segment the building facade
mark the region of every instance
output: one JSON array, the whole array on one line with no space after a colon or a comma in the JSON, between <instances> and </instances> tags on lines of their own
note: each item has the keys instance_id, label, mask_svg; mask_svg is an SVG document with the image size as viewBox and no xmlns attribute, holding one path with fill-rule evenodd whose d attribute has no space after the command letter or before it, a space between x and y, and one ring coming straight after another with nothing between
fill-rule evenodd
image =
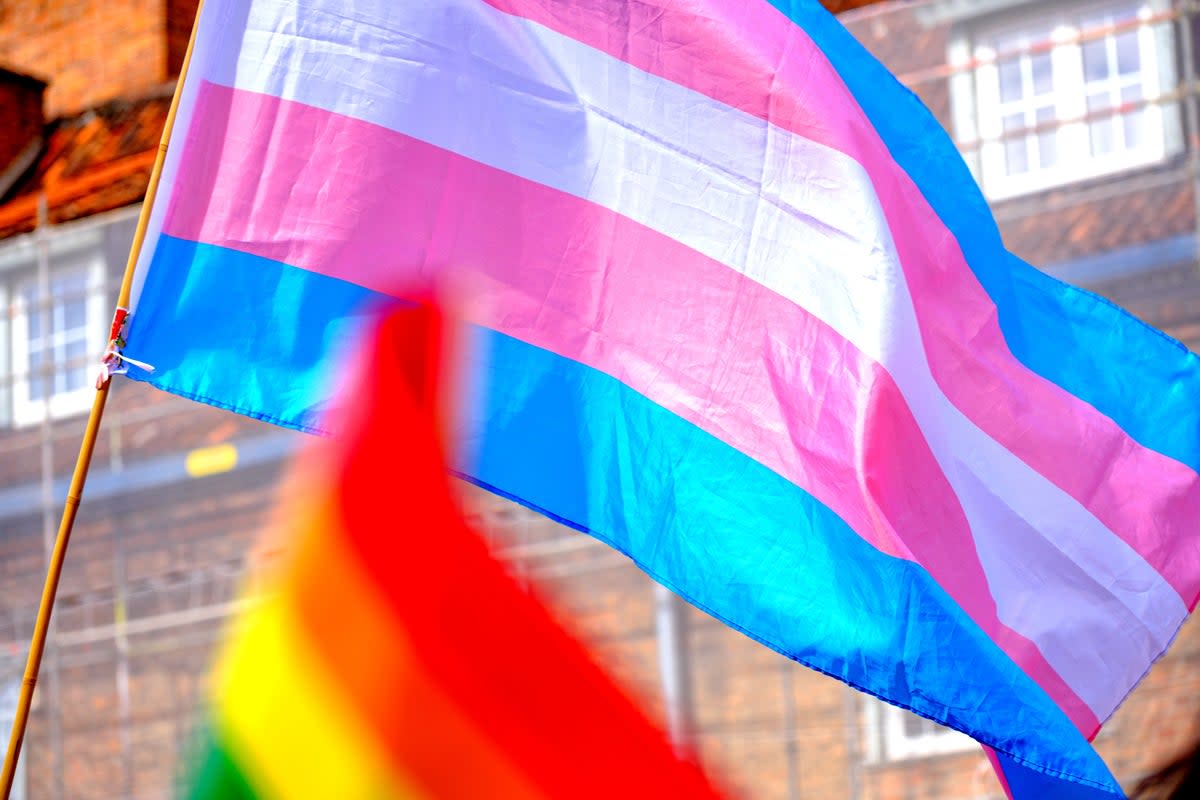
<instances>
[{"instance_id":1,"label":"building facade","mask_svg":"<svg viewBox=\"0 0 1200 800\"><path fill-rule=\"evenodd\" d=\"M946 126L992 202L1010 249L1047 272L1109 298L1194 348L1200 346L1199 199L1195 27L1186 3L1169 0L926 0L878 4L843 17L850 30L924 100ZM107 327L196 0L51 0L25 4L0 1L0 351L0 719L11 713L52 539L90 400L89 385ZM120 380L116 381L63 578L15 798L157 798L170 796L193 735L214 644L231 612L258 533L268 524L279 475L304 437ZM969 739L872 700L791 662L697 612L687 611L681 635L664 637L660 601L649 579L615 551L503 501L463 486L466 507L517 575L536 583L655 714L664 714L660 674L674 641L691 740L717 775L741 798L873 800L978 800L1003 797L985 757ZM1120 779L1132 783L1192 733L1200 665L1200 634L1192 623L1101 734L1097 744Z\"/></svg>"}]
</instances>

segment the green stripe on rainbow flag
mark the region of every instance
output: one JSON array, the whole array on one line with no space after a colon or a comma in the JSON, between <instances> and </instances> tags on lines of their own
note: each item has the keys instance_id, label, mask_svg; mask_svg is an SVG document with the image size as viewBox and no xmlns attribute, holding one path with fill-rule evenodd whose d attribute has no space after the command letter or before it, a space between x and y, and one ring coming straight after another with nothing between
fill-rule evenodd
<instances>
[{"instance_id":1,"label":"green stripe on rainbow flag","mask_svg":"<svg viewBox=\"0 0 1200 800\"><path fill-rule=\"evenodd\" d=\"M526 800L625 796L715 798L716 794L696 765L678 759L663 735L536 600L511 578L462 519L451 496L432 409L440 321L429 309L417 306L387 316L359 367L361 383L349 394L340 438L317 442L302 458L283 500L284 523L276 533L280 554L262 575L268 592L237 621L215 675L209 751L196 770L191 800L237 797L282 799L319 797L351 800L498 797Z\"/></svg>"}]
</instances>

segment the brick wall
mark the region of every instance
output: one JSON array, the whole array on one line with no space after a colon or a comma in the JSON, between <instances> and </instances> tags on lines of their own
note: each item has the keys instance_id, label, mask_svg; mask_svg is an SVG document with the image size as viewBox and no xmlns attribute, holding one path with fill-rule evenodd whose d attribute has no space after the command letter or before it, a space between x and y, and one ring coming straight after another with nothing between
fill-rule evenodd
<instances>
[{"instance_id":1,"label":"brick wall","mask_svg":"<svg viewBox=\"0 0 1200 800\"><path fill-rule=\"evenodd\" d=\"M35 2L6 2L0 15L0 65L47 78L46 111L48 118L73 114L111 99L142 94L166 82L179 68L197 0L39 0Z\"/></svg>"},{"instance_id":2,"label":"brick wall","mask_svg":"<svg viewBox=\"0 0 1200 800\"><path fill-rule=\"evenodd\" d=\"M1114 298L1134 314L1148 320L1195 351L1200 351L1200 283L1195 266L1191 264L1183 264L1172 269L1132 279L1111 282L1097 287L1102 294Z\"/></svg>"},{"instance_id":3,"label":"brick wall","mask_svg":"<svg viewBox=\"0 0 1200 800\"><path fill-rule=\"evenodd\" d=\"M1192 183L1184 156L1163 164L1015 198L996 205L995 210L1007 247L1035 265L1044 266L1194 232L1197 224ZM1191 739L1200 709L1195 689L1200 680L1200 628L1194 620L1186 624L1166 657L1158 663L1106 726L1096 744L1120 781L1129 786ZM953 131L948 83L944 77L928 77L931 69L946 63L949 28L924 28L917 19L921 3L888 6L860 16L849 24L851 31L920 96L947 130ZM939 800L1000 796L990 769L976 753L865 766L861 797L882 800ZM1200 346L1200 273L1193 264L1164 265L1148 273L1087 286L1196 349Z\"/></svg>"},{"instance_id":4,"label":"brick wall","mask_svg":"<svg viewBox=\"0 0 1200 800\"><path fill-rule=\"evenodd\" d=\"M1192 186L1182 155L1166 162L1099 179L1075 183L1006 200L994 206L1007 247L1035 266L1047 267L1064 261L1165 238L1195 229L1196 217ZM944 69L953 30L947 25L930 27L920 20L923 3L885 5L851 18L847 27L867 48L920 97L947 131L954 137L949 79Z\"/></svg>"},{"instance_id":5,"label":"brick wall","mask_svg":"<svg viewBox=\"0 0 1200 800\"><path fill-rule=\"evenodd\" d=\"M1006 244L1016 254L1034 265L1049 266L1134 245L1158 241L1194 231L1197 224L1192 182L1181 159L1170 164L1117 181L1107 180L1055 190L998 204L995 210Z\"/></svg>"},{"instance_id":6,"label":"brick wall","mask_svg":"<svg viewBox=\"0 0 1200 800\"><path fill-rule=\"evenodd\" d=\"M278 468L271 466L202 479L108 501L85 503L68 557L55 617L60 646L47 654L25 750L30 797L100 799L167 796L195 729L216 641L224 619L211 613L237 597L247 552L271 513ZM44 568L40 519L0 520L0 642L23 642L28 635ZM123 655L114 632L122 595L130 632ZM0 676L9 679L19 672L19 653L0 653ZM56 769L53 727L57 726L63 767ZM121 704L121 669L128 675L128 705ZM53 703L52 669L57 658L59 703Z\"/></svg>"},{"instance_id":7,"label":"brick wall","mask_svg":"<svg viewBox=\"0 0 1200 800\"><path fill-rule=\"evenodd\" d=\"M223 604L235 596L241 570L257 534L268 523L278 471L268 466L102 501L86 501L67 565L56 620L65 644L58 649L60 702L52 706L49 680L44 676L27 750L34 798L157 798L166 795L195 726L220 619L178 622L131 637L128 651L129 705L122 711L118 689L120 656L111 629L119 586L126 586L128 618L133 624ZM706 763L738 796L758 800L818 797L851 800L999 800L999 789L979 752L890 763L864 764L861 757L867 734L862 723L862 698L830 679L800 667L700 613L689 614L689 646L698 748ZM589 538L466 486L464 504L517 575L534 581L568 624L591 643L600 661L656 714L662 714L654 633L653 591L649 579L622 557ZM1193 718L1200 637L1192 624L1114 720L1099 745L1120 777L1130 783L1186 738ZM44 563L39 517L0 520L0 642L22 643L31 625ZM60 729L64 793L55 796L51 713ZM215 428L237 419L188 404L176 409L182 417L194 409ZM15 668L18 653L0 653L0 667ZM180 446L204 441L199 430Z\"/></svg>"},{"instance_id":8,"label":"brick wall","mask_svg":"<svg viewBox=\"0 0 1200 800\"><path fill-rule=\"evenodd\" d=\"M232 598L252 541L268 519L278 470L272 466L188 482L111 501L85 502L67 565L56 620L66 643L57 649L60 702L50 703L50 682L44 676L26 750L33 798L155 798L167 796L186 743L192 734L220 619L183 621L132 636L123 655L112 632L119 586L126 586L129 621L172 619L164 615L216 607ZM937 800L1000 798L999 788L978 751L900 762L864 764L863 700L838 683L794 664L695 611L689 617L697 748L711 767L740 796L757 799ZM649 579L623 558L593 540L466 487L464 502L516 574L536 581L567 623L592 643L600 661L659 715L662 707L655 647L653 591ZM36 64L50 64L65 76L53 85L49 106L55 114L160 83L182 57L191 0L74 1L4 4L0 24L0 63L18 53L31 71L48 74ZM1200 631L1193 622L1101 736L1099 746L1122 779L1132 781L1187 738L1194 718ZM276 429L121 381L115 390L95 463L113 466ZM1160 209L1186 205L1177 190L1138 191L1135 201L1064 194L1037 198L1042 205L1001 209L1014 249L1037 260L1091 253L1102 235L1107 248L1144 236L1136 224L1094 227L1095 216L1135 216L1144 202ZM40 516L0 520L0 644L0 668L12 670L31 625L44 567ZM1200 343L1200 285L1190 269L1104 286L1134 310L1194 344ZM852 29L898 73L916 72L943 62L947 31L922 28L907 9L862 15ZM27 429L0 435L0 488L32 481L39 475L40 431ZM61 475L74 459L83 420L74 417L53 426L53 462ZM82 25L99 26L112 53L99 53L99 46L48 55L51 43L91 41L78 33ZM944 81L916 87L943 120L950 111ZM122 706L119 675L128 672L128 705ZM1163 231L1186 230L1172 211Z\"/></svg>"}]
</instances>

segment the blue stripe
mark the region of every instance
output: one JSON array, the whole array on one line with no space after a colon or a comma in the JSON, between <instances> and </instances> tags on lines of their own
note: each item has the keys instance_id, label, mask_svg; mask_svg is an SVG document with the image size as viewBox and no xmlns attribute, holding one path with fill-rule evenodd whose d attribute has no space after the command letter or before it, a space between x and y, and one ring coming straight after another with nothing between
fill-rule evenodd
<instances>
[{"instance_id":1,"label":"blue stripe","mask_svg":"<svg viewBox=\"0 0 1200 800\"><path fill-rule=\"evenodd\" d=\"M768 0L803 29L825 53L859 103L891 153L959 243L976 276L999 310L1000 327L1015 357L1029 369L1097 408L1142 444L1200 471L1200 360L1179 343L1138 320L1102 298L1054 279L1007 252L987 203L949 136L921 101L860 45L816 0Z\"/></svg>"},{"instance_id":2,"label":"blue stripe","mask_svg":"<svg viewBox=\"0 0 1200 800\"><path fill-rule=\"evenodd\" d=\"M1073 782L1064 781L1028 767L1007 755L997 753L997 760L1007 782L1012 797L1021 800L1026 798L1040 800L1112 800L1112 792ZM1119 797L1124 797L1123 792Z\"/></svg>"},{"instance_id":3,"label":"blue stripe","mask_svg":"<svg viewBox=\"0 0 1200 800\"><path fill-rule=\"evenodd\" d=\"M807 492L601 372L500 334L476 328L478 360L466 372L485 376L468 395L478 400L469 410L463 476L593 535L633 558L645 571L715 617L801 663L1048 767L1106 787L1116 786L1097 755L1046 695L974 625L920 566L879 553ZM128 352L159 367L153 375L135 374L161 388L299 429L313 430L319 406L302 397L337 368L322 354L347 314L378 297L358 287L258 257L167 238L161 244L130 330Z\"/></svg>"},{"instance_id":4,"label":"blue stripe","mask_svg":"<svg viewBox=\"0 0 1200 800\"><path fill-rule=\"evenodd\" d=\"M342 350L373 301L383 302L385 298L361 287L235 251L194 243L165 235L160 238L127 337L126 355L156 367L150 375L132 366L130 376L176 394L262 420L308 432L321 433L323 383L339 373Z\"/></svg>"}]
</instances>

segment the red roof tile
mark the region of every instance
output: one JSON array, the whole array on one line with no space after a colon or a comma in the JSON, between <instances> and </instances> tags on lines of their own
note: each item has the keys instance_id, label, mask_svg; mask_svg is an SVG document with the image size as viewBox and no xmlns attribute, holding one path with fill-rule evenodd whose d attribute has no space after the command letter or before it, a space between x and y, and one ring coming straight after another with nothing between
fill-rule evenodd
<instances>
[{"instance_id":1,"label":"red roof tile","mask_svg":"<svg viewBox=\"0 0 1200 800\"><path fill-rule=\"evenodd\" d=\"M170 102L169 94L161 93L154 96L110 102L76 116L58 119L47 127L45 148L36 164L0 204L0 239L32 230L36 225L39 193L46 193L49 223L61 223L139 202L144 195Z\"/></svg>"},{"instance_id":2,"label":"red roof tile","mask_svg":"<svg viewBox=\"0 0 1200 800\"><path fill-rule=\"evenodd\" d=\"M44 151L35 166L0 202L0 239L31 231L36 227L39 194L44 192L47 199L49 223L54 224L81 218L138 202L143 198L170 103L169 93L165 92L155 96L110 102L76 116L59 119L48 126ZM825 6L836 13L876 3L881 0L823 0Z\"/></svg>"}]
</instances>

